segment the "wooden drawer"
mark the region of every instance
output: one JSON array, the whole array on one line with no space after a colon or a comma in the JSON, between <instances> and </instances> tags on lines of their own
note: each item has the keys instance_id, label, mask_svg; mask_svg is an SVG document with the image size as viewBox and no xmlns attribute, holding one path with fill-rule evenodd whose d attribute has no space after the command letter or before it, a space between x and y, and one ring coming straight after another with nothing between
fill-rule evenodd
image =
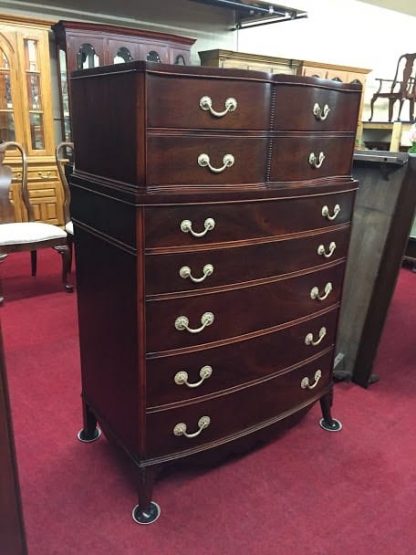
<instances>
[{"instance_id":1,"label":"wooden drawer","mask_svg":"<svg viewBox=\"0 0 416 555\"><path fill-rule=\"evenodd\" d=\"M155 358L147 360L147 406L152 407L191 400L262 378L280 371L308 358L334 345L338 311L336 307L323 315L311 317L308 321L285 328L278 331L218 347L209 348L182 355ZM318 345L306 344L305 339L312 332L314 342L322 338ZM183 382L184 372L188 375L187 382L192 385L202 381L201 385L192 388ZM319 333L324 327L326 332Z\"/></svg>"},{"instance_id":2,"label":"wooden drawer","mask_svg":"<svg viewBox=\"0 0 416 555\"><path fill-rule=\"evenodd\" d=\"M335 224L342 224L351 220L355 191L343 193L334 193L323 195L248 203L194 205L169 207L145 208L145 245L147 249L161 247L181 247L188 246L198 248L204 245L269 237L275 237L330 227ZM192 229L197 233L204 232L204 224L207 219L213 219L215 223L214 229L210 229L203 237L195 237L189 232L181 232L181 223L188 220L192 225ZM336 204L341 209L332 221L327 217L333 217ZM329 216L322 213L326 206Z\"/></svg>"},{"instance_id":3,"label":"wooden drawer","mask_svg":"<svg viewBox=\"0 0 416 555\"><path fill-rule=\"evenodd\" d=\"M238 336L279 325L314 313L339 302L344 268L344 263L337 263L333 267L308 273L301 276L282 279L270 283L220 292L184 296L172 299L146 302L146 318L147 349L149 353L194 346ZM198 333L177 329L181 317L188 319L188 327L193 330L201 328L213 314L214 322L207 325ZM324 300L311 299L311 291L316 288L322 296L331 283L331 291Z\"/></svg>"},{"instance_id":4,"label":"wooden drawer","mask_svg":"<svg viewBox=\"0 0 416 555\"><path fill-rule=\"evenodd\" d=\"M351 174L352 157L354 146L354 137L313 136L309 137L284 137L273 139L270 181L301 180L313 179L331 176L343 176ZM322 154L324 159L320 161ZM314 160L310 159L313 155Z\"/></svg>"},{"instance_id":5,"label":"wooden drawer","mask_svg":"<svg viewBox=\"0 0 416 555\"><path fill-rule=\"evenodd\" d=\"M275 106L276 114L273 127L275 130L324 131L329 130L350 131L355 133L357 122L360 99L360 93L342 92L318 87L304 86L279 85L276 89ZM294 106L296 109L288 109L287 106Z\"/></svg>"},{"instance_id":6,"label":"wooden drawer","mask_svg":"<svg viewBox=\"0 0 416 555\"><path fill-rule=\"evenodd\" d=\"M247 387L236 392L186 406L147 414L147 434L148 456L156 456L192 448L199 445L217 440L248 429L263 422L277 420L278 416L286 411L294 412L317 398L324 388L328 386L331 379L332 353L328 353L313 361L257 385ZM195 437L188 438L183 435L177 436L173 431L180 422L186 424L186 433L195 434L199 428L198 423L202 417L209 417L210 424ZM315 375L319 369L322 375L314 389L302 388L300 383L306 377L312 386L315 382Z\"/></svg>"},{"instance_id":7,"label":"wooden drawer","mask_svg":"<svg viewBox=\"0 0 416 555\"><path fill-rule=\"evenodd\" d=\"M267 130L269 126L269 114L271 87L270 83L236 81L231 79L187 78L177 78L166 76L149 75L147 81L148 123L149 127L190 129L230 129ZM227 108L226 99L235 99L237 105L233 111L229 110L222 117L212 115L211 111L201 108L201 100L208 96L212 103L212 110L218 113L224 112ZM202 106L208 105L202 101Z\"/></svg>"},{"instance_id":8,"label":"wooden drawer","mask_svg":"<svg viewBox=\"0 0 416 555\"><path fill-rule=\"evenodd\" d=\"M28 169L27 176L28 182L32 182L59 181L58 171L56 167L48 167L46 168L38 168ZM13 172L14 179L21 180L21 170L14 167Z\"/></svg>"},{"instance_id":9,"label":"wooden drawer","mask_svg":"<svg viewBox=\"0 0 416 555\"><path fill-rule=\"evenodd\" d=\"M196 290L280 275L318 266L333 260L344 258L347 254L350 230L349 226L341 229L327 231L309 236L273 241L252 245L168 254L154 254L145 256L146 290L147 295L177 291Z\"/></svg>"},{"instance_id":10,"label":"wooden drawer","mask_svg":"<svg viewBox=\"0 0 416 555\"><path fill-rule=\"evenodd\" d=\"M163 136L150 136L148 140L147 163L147 185L156 185L217 184L256 183L265 181L267 149L268 140L260 138L242 137L228 138L196 135L191 137ZM233 164L227 167L227 162Z\"/></svg>"}]
</instances>

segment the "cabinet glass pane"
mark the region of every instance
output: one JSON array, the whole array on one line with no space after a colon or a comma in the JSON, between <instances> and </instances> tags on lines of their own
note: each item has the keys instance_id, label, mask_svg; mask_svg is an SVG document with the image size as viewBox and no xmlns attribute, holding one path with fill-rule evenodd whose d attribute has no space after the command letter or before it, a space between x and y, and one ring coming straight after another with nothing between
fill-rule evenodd
<instances>
[{"instance_id":1,"label":"cabinet glass pane","mask_svg":"<svg viewBox=\"0 0 416 555\"><path fill-rule=\"evenodd\" d=\"M86 69L95 67L99 67L100 63L99 57L96 53L94 47L88 43L84 43L80 48L77 55L77 69Z\"/></svg>"},{"instance_id":2,"label":"cabinet glass pane","mask_svg":"<svg viewBox=\"0 0 416 555\"><path fill-rule=\"evenodd\" d=\"M126 47L121 47L114 58L114 64L123 63L125 63L133 60L133 58L128 48Z\"/></svg>"},{"instance_id":3,"label":"cabinet glass pane","mask_svg":"<svg viewBox=\"0 0 416 555\"><path fill-rule=\"evenodd\" d=\"M41 100L40 79L40 74L27 73L27 78L28 100L28 106L30 110L42 110Z\"/></svg>"},{"instance_id":4,"label":"cabinet glass pane","mask_svg":"<svg viewBox=\"0 0 416 555\"><path fill-rule=\"evenodd\" d=\"M16 141L14 118L11 86L10 67L9 61L4 51L0 47L0 139L4 141Z\"/></svg>"},{"instance_id":5,"label":"cabinet glass pane","mask_svg":"<svg viewBox=\"0 0 416 555\"><path fill-rule=\"evenodd\" d=\"M6 111L0 111L0 139L3 141L15 141L16 139L13 114L14 113Z\"/></svg>"},{"instance_id":6,"label":"cabinet glass pane","mask_svg":"<svg viewBox=\"0 0 416 555\"><path fill-rule=\"evenodd\" d=\"M147 54L146 59L147 61L161 63L161 59L159 54L157 51L153 50L152 50Z\"/></svg>"},{"instance_id":7,"label":"cabinet glass pane","mask_svg":"<svg viewBox=\"0 0 416 555\"><path fill-rule=\"evenodd\" d=\"M33 150L41 150L45 149L44 142L43 115L40 113L30 113L30 121L31 141Z\"/></svg>"},{"instance_id":8,"label":"cabinet glass pane","mask_svg":"<svg viewBox=\"0 0 416 555\"><path fill-rule=\"evenodd\" d=\"M31 133L31 144L32 150L41 150L45 149L41 91L41 86L38 56L39 54L38 41L33 39L25 39L24 42L27 95L28 100L30 135Z\"/></svg>"}]
</instances>

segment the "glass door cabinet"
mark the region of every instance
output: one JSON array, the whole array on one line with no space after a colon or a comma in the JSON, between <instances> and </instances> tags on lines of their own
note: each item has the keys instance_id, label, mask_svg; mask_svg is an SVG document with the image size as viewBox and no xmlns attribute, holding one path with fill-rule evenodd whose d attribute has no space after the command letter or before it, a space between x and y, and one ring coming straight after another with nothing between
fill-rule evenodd
<instances>
[{"instance_id":1,"label":"glass door cabinet","mask_svg":"<svg viewBox=\"0 0 416 555\"><path fill-rule=\"evenodd\" d=\"M54 156L54 137L49 54L49 25L34 20L10 19L0 16L0 141L16 141L22 144L28 156L28 181L30 198L34 209L35 219L55 224L63 224L62 191ZM12 189L12 200L14 207L16 221L27 221L27 215L20 199L19 182L21 176L20 157L9 154L6 162L13 168L14 182Z\"/></svg>"},{"instance_id":2,"label":"glass door cabinet","mask_svg":"<svg viewBox=\"0 0 416 555\"><path fill-rule=\"evenodd\" d=\"M52 26L55 36L59 69L58 75L60 83L61 95L62 127L62 134L65 140L71 141L70 116L70 103L68 87L68 77L71 72L88 68L127 62L135 60L145 60L157 63L165 63L186 65L190 64L190 49L195 40L190 38L124 27L78 22L60 21Z\"/></svg>"}]
</instances>

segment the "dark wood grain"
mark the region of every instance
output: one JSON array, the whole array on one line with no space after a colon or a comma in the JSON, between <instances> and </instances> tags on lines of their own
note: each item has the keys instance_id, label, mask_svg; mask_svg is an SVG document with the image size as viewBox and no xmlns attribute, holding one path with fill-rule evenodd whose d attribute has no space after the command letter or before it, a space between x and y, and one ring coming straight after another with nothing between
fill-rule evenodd
<instances>
[{"instance_id":1,"label":"dark wood grain","mask_svg":"<svg viewBox=\"0 0 416 555\"><path fill-rule=\"evenodd\" d=\"M349 175L351 171L351 162L354 145L354 137L309 136L310 137L284 137L277 139L273 139L272 158L270 173L270 181L313 179L320 178L332 175ZM320 168L312 167L309 162L310 153L314 153L317 158L322 151L326 156Z\"/></svg>"},{"instance_id":2,"label":"dark wood grain","mask_svg":"<svg viewBox=\"0 0 416 555\"><path fill-rule=\"evenodd\" d=\"M178 110L180 102L177 92L182 80L174 77L155 75L151 75L147 81L148 115L148 127L198 129L233 129L264 130L268 128L270 116L269 111L270 107L271 83L252 82L238 83L232 80L214 80L207 78L189 78L186 83L187 93L185 101L187 105L187 110ZM208 111L201 109L200 101L203 96L209 96L212 100L212 108L218 112L224 111L226 98L234 98L237 102L237 108L222 117L215 117Z\"/></svg>"},{"instance_id":3,"label":"dark wood grain","mask_svg":"<svg viewBox=\"0 0 416 555\"><path fill-rule=\"evenodd\" d=\"M275 107L275 116L273 128L277 130L318 131L339 130L355 132L360 100L360 96L357 92L352 100L351 93L325 89L316 87L311 90L301 86L293 86L287 85L276 88ZM313 109L316 102L323 111L326 104L330 110L326 118L322 121L314 115ZM291 105L297 106L293 111L286 108Z\"/></svg>"},{"instance_id":4,"label":"dark wood grain","mask_svg":"<svg viewBox=\"0 0 416 555\"><path fill-rule=\"evenodd\" d=\"M145 259L146 283L146 295L178 291L193 291L235 283L241 283L257 279L287 274L306 268L318 267L331 261L346 257L349 241L349 225L336 229L331 229L324 232L311 235L282 240L274 240L253 245L225 248L221 248L199 251L194 250L182 253L147 255ZM189 277L184 279L180 276L180 271L184 266L190 268L194 278L201 279L204 275L204 268L210 263L213 267L213 273L201 282L195 283ZM328 258L323 255L318 254L318 248L323 245L328 256L330 252L330 245L334 241L336 245L334 254Z\"/></svg>"},{"instance_id":5,"label":"dark wood grain","mask_svg":"<svg viewBox=\"0 0 416 555\"><path fill-rule=\"evenodd\" d=\"M354 192L331 194L329 190L327 195L312 196L304 198L294 198L254 203L217 204L194 206L182 206L145 209L145 238L146 248L175 247L192 246L196 248L214 243L282 236L302 232L320 229L324 230L334 225L350 222L354 197ZM204 228L204 223L207 218L214 218L216 227L201 238L195 238L189 233L181 232L180 225L183 220L188 219L192 221L194 231L201 232ZM322 216L322 208L327 205L332 215L336 203L340 206L341 210L333 223Z\"/></svg>"},{"instance_id":6,"label":"dark wood grain","mask_svg":"<svg viewBox=\"0 0 416 555\"><path fill-rule=\"evenodd\" d=\"M147 185L185 184L220 184L253 183L264 182L266 178L267 138L250 137L216 138L202 135L184 136L169 136L166 132L161 136L152 136L148 137L147 156ZM198 159L201 154L208 154L212 167L220 169L224 166L223 157L228 154L234 155L235 162L233 166L225 168L221 173L214 173L207 167L201 167L198 163ZM248 159L252 162L247 164Z\"/></svg>"},{"instance_id":7,"label":"dark wood grain","mask_svg":"<svg viewBox=\"0 0 416 555\"><path fill-rule=\"evenodd\" d=\"M27 551L21 502L18 474L11 417L10 405L2 336L0 328L0 446L0 552L5 555L26 555Z\"/></svg>"},{"instance_id":8,"label":"dark wood grain","mask_svg":"<svg viewBox=\"0 0 416 555\"><path fill-rule=\"evenodd\" d=\"M301 323L286 327L278 331L212 348L208 348L183 355L156 357L147 360L147 383L148 391L147 400L148 406L152 407L191 400L243 384L250 381L261 379L270 374L278 372L331 346L335 339L336 324L338 308L334 307L324 314L312 317ZM187 371L190 384L200 381L200 369L209 364L213 368L212 376L199 387L192 389L184 385L177 385L174 380L176 372ZM319 346L305 345L305 336L312 332L316 341L323 326L328 331Z\"/></svg>"},{"instance_id":9,"label":"dark wood grain","mask_svg":"<svg viewBox=\"0 0 416 555\"><path fill-rule=\"evenodd\" d=\"M155 456L189 448L202 443L213 441L238 431L242 431L264 420L278 416L279 412L284 412L297 405L307 404L309 399L313 397L320 391L324 390L330 381L332 352L307 364L258 385L245 388L237 392L192 404L187 406L152 413L147 415L148 443L148 456ZM198 431L198 420L204 416L209 416L212 422L197 438L176 437L172 432L177 423L182 422L186 423L189 434ZM322 377L314 390L301 389L300 385L303 378L307 376L313 385L315 373L318 369L322 371ZM154 429L158 430L158 434L150 433Z\"/></svg>"},{"instance_id":10,"label":"dark wood grain","mask_svg":"<svg viewBox=\"0 0 416 555\"><path fill-rule=\"evenodd\" d=\"M204 344L221 339L234 337L284 323L306 315L310 315L339 301L345 263L341 262L328 269L319 269L298 277L283 279L262 285L232 289L221 293L199 294L186 297L182 296L174 300L147 301L146 305L147 324L146 328L148 352L162 351ZM180 316L186 316L189 320L189 328L200 328L201 318L205 312L212 312L215 317L214 323L204 329L201 333L193 334L185 330L179 331L175 329L175 321ZM312 288L317 286L323 295L325 284L332 283L333 289L325 301L312 300L310 294Z\"/></svg>"},{"instance_id":11,"label":"dark wood grain","mask_svg":"<svg viewBox=\"0 0 416 555\"><path fill-rule=\"evenodd\" d=\"M350 175L354 123L351 118L359 101L360 87L295 76L275 76L268 73L195 67L180 67L134 62L118 67L106 67L74 73L72 80L76 160L72 181L79 295L80 336L84 400L108 437L122 447L138 467L139 517L149 515L154 473L145 471L166 462L196 456L203 462L273 436L278 423L304 414L308 407L325 396L323 407L330 422L331 375L337 319L356 184ZM238 109L218 119L198 107L202 95L210 95L217 111L229 95L237 99ZM331 118L323 126L306 121L315 102L331 102ZM182 265L188 265L198 277L206 264L214 264L214 273L198 286L178 276ZM193 434L202 416L211 416L211 425L192 439L173 435L174 426L182 421ZM176 330L175 319L186 315L190 328L199 328L204 312L214 313L214 323L197 333ZM198 165L198 155L206 152L213 167L221 167L225 153L235 155L235 165L218 174ZM176 373L187 371L190 385L199 380L202 366L211 365L214 373L196 389L175 383ZM307 170L310 149L327 154L322 171ZM210 217L216 224L202 236L196 238L182 222L189 219L192 230L200 234ZM331 241L336 241L336 252L326 260L316 252L321 243L328 251ZM311 299L311 289L317 287L321 295L330 281L334 289L323 300ZM314 389L301 388L301 378L308 378L312 386L317 369L324 373ZM309 332L316 342L323 327L327 330L315 347L304 340Z\"/></svg>"}]
</instances>

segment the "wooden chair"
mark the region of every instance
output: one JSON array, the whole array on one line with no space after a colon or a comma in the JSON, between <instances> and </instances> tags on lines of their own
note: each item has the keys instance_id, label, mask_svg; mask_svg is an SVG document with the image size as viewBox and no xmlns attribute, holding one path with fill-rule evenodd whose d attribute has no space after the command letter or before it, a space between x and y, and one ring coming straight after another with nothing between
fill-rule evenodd
<instances>
[{"instance_id":1,"label":"wooden chair","mask_svg":"<svg viewBox=\"0 0 416 555\"><path fill-rule=\"evenodd\" d=\"M74 235L74 230L73 223L70 216L70 191L66 173L65 170L65 166L68 161L67 157L62 158L63 149L71 149L74 153L74 146L72 142L62 142L55 147L55 157L60 178L63 186L64 198L63 210L64 214L64 229L68 236L68 244L70 249L71 265L72 263L72 259Z\"/></svg>"},{"instance_id":2,"label":"wooden chair","mask_svg":"<svg viewBox=\"0 0 416 555\"><path fill-rule=\"evenodd\" d=\"M66 231L54 225L41 222L34 222L33 209L30 203L27 185L27 160L23 147L18 143L12 141L0 143L0 222L0 258L4 258L9 254L15 252L30 251L32 276L36 276L37 268L37 250L41 248L52 247L62 256L62 278L66 292L73 292L73 287L68 281L68 275L70 271L70 250L68 244ZM15 148L20 151L22 162L22 172L20 193L27 213L28 222L15 222L14 210L10 198L10 190L13 176L11 167L3 164L7 148ZM4 299L0 291L0 304Z\"/></svg>"},{"instance_id":3,"label":"wooden chair","mask_svg":"<svg viewBox=\"0 0 416 555\"><path fill-rule=\"evenodd\" d=\"M370 107L371 111L369 121L373 119L373 109L375 101L379 98L383 98L388 99L388 119L390 123L393 119L393 109L396 102L399 101L399 109L397 119L399 122L403 104L405 100L409 100L409 117L410 121L414 121L415 89L415 74L413 70L416 58L416 53L411 54L404 54L399 58L394 79L385 79L377 78L379 85L378 89L374 94L370 102ZM388 91L382 91L384 83L391 83Z\"/></svg>"}]
</instances>

